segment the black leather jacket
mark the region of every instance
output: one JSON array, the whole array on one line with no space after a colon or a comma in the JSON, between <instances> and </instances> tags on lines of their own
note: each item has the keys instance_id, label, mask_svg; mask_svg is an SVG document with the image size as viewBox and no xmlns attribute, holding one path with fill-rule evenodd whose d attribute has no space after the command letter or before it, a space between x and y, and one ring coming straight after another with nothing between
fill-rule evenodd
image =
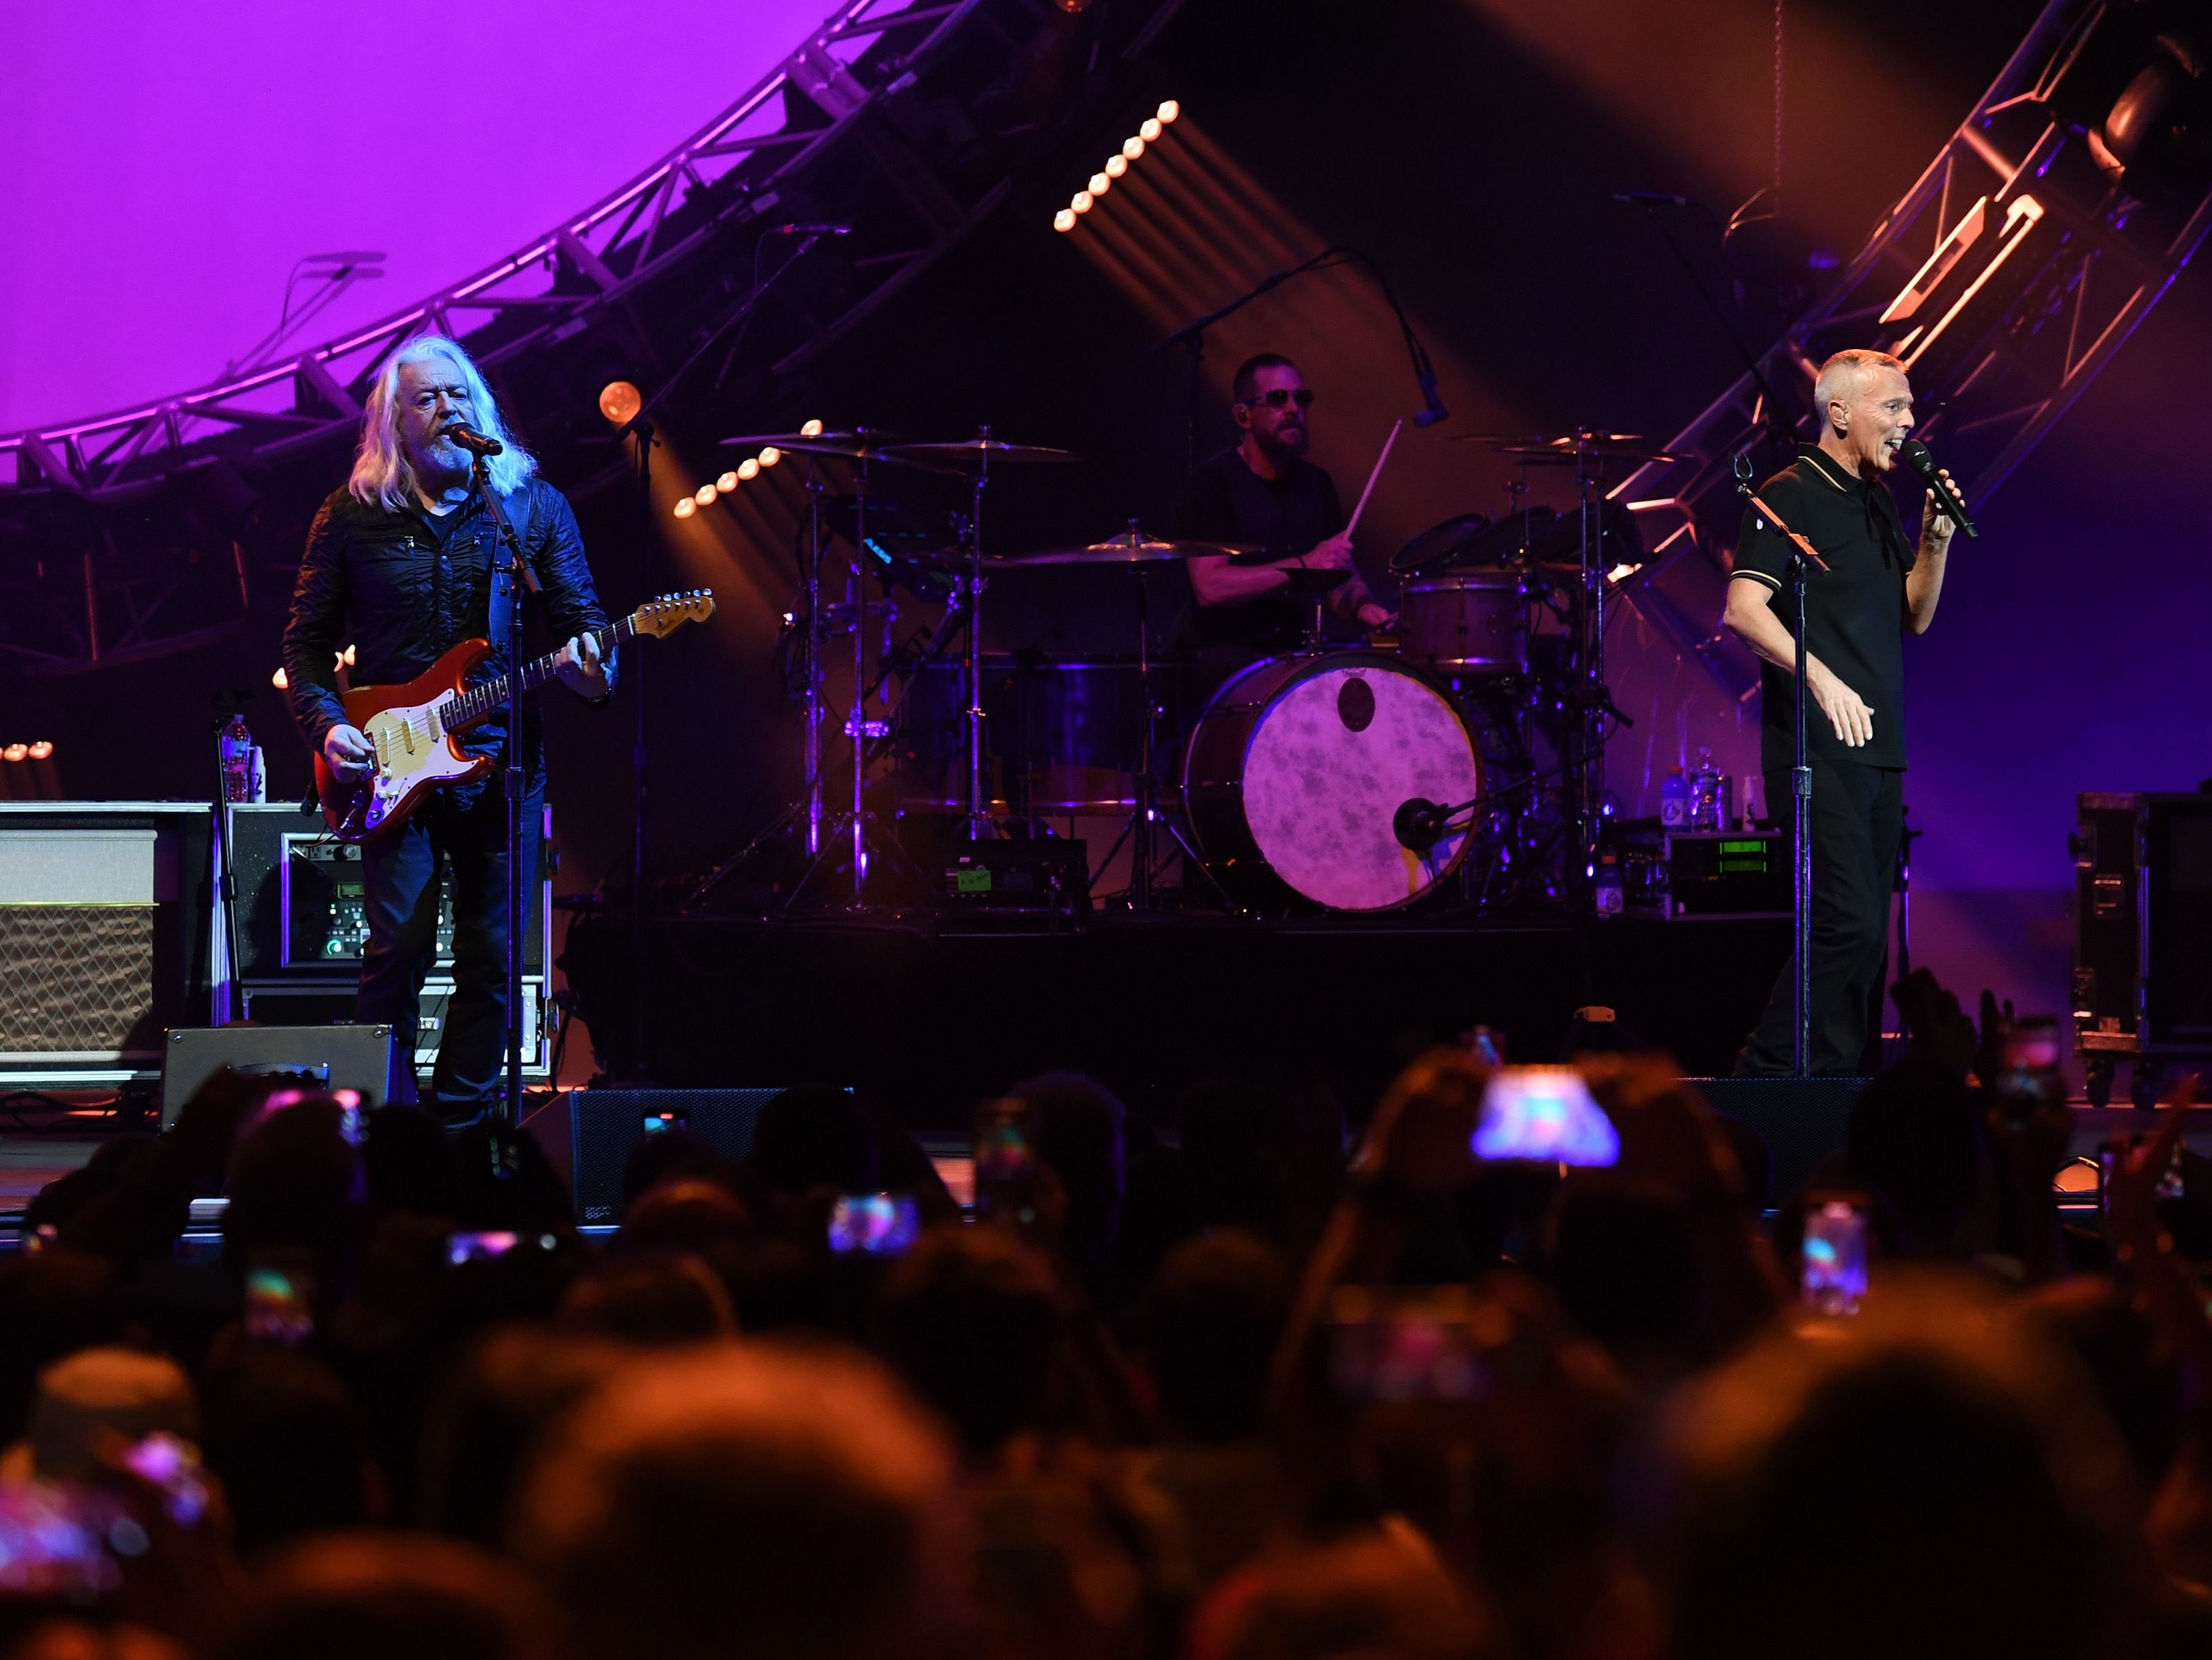
<instances>
[{"instance_id":1,"label":"black leather jacket","mask_svg":"<svg viewBox=\"0 0 2212 1660\"><path fill-rule=\"evenodd\" d=\"M460 640L488 637L494 649L479 676L493 676L506 666L506 642L491 633L489 608L495 529L480 502L471 499L445 550L423 514L363 504L342 488L327 498L311 526L281 648L292 712L313 749L319 753L327 731L344 720L335 668L336 655L349 643L354 648L353 685L387 684L412 679ZM525 597L526 640L543 636L525 648L534 654L608 620L597 598L572 508L560 491L534 476L522 489L500 499L544 592ZM505 735L503 708L461 736L467 753L496 755ZM539 772L538 733L526 696L522 750L533 780ZM611 686L617 666L611 657L606 666Z\"/></svg>"}]
</instances>

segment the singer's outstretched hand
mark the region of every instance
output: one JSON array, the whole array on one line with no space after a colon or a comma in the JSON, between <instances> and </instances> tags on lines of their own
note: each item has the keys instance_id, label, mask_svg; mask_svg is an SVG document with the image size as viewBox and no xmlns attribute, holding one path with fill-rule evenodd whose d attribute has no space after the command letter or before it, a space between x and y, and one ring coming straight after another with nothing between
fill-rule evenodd
<instances>
[{"instance_id":1,"label":"singer's outstretched hand","mask_svg":"<svg viewBox=\"0 0 2212 1660\"><path fill-rule=\"evenodd\" d=\"M1957 527L1951 517L1942 507L1936 491L1931 488L1927 491L1922 522L1921 546L1923 551L1940 555L1945 553ZM1956 483L1947 469L1938 468L1938 477L1964 505Z\"/></svg>"}]
</instances>

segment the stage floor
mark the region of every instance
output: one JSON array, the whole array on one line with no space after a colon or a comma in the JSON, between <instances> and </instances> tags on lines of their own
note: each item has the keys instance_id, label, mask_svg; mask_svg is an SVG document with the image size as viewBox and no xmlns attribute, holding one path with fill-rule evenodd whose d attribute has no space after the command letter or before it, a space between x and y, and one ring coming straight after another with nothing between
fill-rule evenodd
<instances>
[{"instance_id":1,"label":"stage floor","mask_svg":"<svg viewBox=\"0 0 2212 1660\"><path fill-rule=\"evenodd\" d=\"M1501 1034L1509 1058L1530 1062L1563 1058L1577 1007L1603 1004L1639 1042L1670 1051L1688 1074L1728 1072L1788 952L1788 920L1589 922L1515 926L1334 918L1279 921L1107 913L1079 933L1010 932L920 917L749 919L672 916L648 919L640 953L629 917L605 912L574 920L561 962L605 1074L671 1086L774 1086L811 1080L863 1087L917 1128L964 1127L975 1103L1036 1072L1069 1067L1094 1073L1140 1111L1163 1115L1186 1083L1254 1064L1316 1072L1359 1114L1407 1057L1482 1024Z\"/></svg>"}]
</instances>

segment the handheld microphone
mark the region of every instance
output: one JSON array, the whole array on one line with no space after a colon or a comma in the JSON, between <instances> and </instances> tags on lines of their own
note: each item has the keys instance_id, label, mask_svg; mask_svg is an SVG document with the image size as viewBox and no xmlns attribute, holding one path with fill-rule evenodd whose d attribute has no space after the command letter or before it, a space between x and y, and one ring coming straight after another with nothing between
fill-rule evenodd
<instances>
[{"instance_id":1,"label":"handheld microphone","mask_svg":"<svg viewBox=\"0 0 2212 1660\"><path fill-rule=\"evenodd\" d=\"M1413 417L1416 427L1427 428L1449 419L1449 412L1441 401L1435 373L1432 368L1420 371L1416 376L1427 406Z\"/></svg>"},{"instance_id":2,"label":"handheld microphone","mask_svg":"<svg viewBox=\"0 0 2212 1660\"><path fill-rule=\"evenodd\" d=\"M1610 193L1613 201L1627 204L1687 208L1698 205L1693 199L1680 194L1640 191L1621 191Z\"/></svg>"},{"instance_id":3,"label":"handheld microphone","mask_svg":"<svg viewBox=\"0 0 2212 1660\"><path fill-rule=\"evenodd\" d=\"M1978 538L1978 533L1954 489L1941 476L1936 463L1927 446L1917 440L1907 439L1900 447L1900 457L1911 470L1924 480L1936 497L1936 505L1969 539Z\"/></svg>"},{"instance_id":4,"label":"handheld microphone","mask_svg":"<svg viewBox=\"0 0 2212 1660\"><path fill-rule=\"evenodd\" d=\"M503 453L504 445L500 441L478 433L460 423L449 423L443 429L441 435L473 455L486 459Z\"/></svg>"}]
</instances>

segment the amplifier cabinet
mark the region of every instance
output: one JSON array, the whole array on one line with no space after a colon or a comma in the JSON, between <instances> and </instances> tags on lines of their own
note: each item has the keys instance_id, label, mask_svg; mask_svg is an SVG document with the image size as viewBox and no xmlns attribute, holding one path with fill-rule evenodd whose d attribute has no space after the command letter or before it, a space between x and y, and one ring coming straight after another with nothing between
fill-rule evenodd
<instances>
[{"instance_id":1,"label":"amplifier cabinet","mask_svg":"<svg viewBox=\"0 0 2212 1660\"><path fill-rule=\"evenodd\" d=\"M99 1087L152 1079L163 1067L165 1027L205 1023L208 1014L212 879L210 806L188 802L0 803L0 1085L34 1088Z\"/></svg>"},{"instance_id":2,"label":"amplifier cabinet","mask_svg":"<svg viewBox=\"0 0 2212 1660\"><path fill-rule=\"evenodd\" d=\"M247 981L327 973L334 964L358 964L367 927L362 914L360 849L331 837L319 812L302 812L295 804L241 804L232 809L234 951L239 978ZM550 958L550 880L540 882L524 937L525 974L542 974ZM452 923L449 874L439 909L437 973L451 969ZM550 841L550 815L540 830Z\"/></svg>"}]
</instances>

